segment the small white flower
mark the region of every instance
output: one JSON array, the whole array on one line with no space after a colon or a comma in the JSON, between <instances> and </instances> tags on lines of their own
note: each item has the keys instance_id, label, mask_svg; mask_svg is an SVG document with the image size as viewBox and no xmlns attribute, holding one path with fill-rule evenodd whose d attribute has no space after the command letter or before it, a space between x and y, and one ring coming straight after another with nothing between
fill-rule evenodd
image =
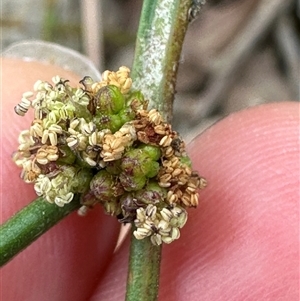
<instances>
[{"instance_id":1,"label":"small white flower","mask_svg":"<svg viewBox=\"0 0 300 301\"><path fill-rule=\"evenodd\" d=\"M150 238L151 241L153 245L157 245L158 246L162 244L162 238L160 234L156 233L154 233Z\"/></svg>"},{"instance_id":2,"label":"small white flower","mask_svg":"<svg viewBox=\"0 0 300 301\"><path fill-rule=\"evenodd\" d=\"M54 201L56 205L60 206L58 207L62 207L66 204L70 203L72 200L74 196L75 195L71 192L67 193L67 194L63 196L59 196L55 197Z\"/></svg>"},{"instance_id":3,"label":"small white flower","mask_svg":"<svg viewBox=\"0 0 300 301\"><path fill-rule=\"evenodd\" d=\"M34 188L38 196L47 195L45 194L49 193L52 187L51 181L46 175L40 174L42 175L39 175L34 186Z\"/></svg>"},{"instance_id":4,"label":"small white flower","mask_svg":"<svg viewBox=\"0 0 300 301\"><path fill-rule=\"evenodd\" d=\"M152 231L148 229L144 228L136 228L138 229L134 231L133 234L134 235L136 239L140 240L145 238L146 237L150 236L152 233Z\"/></svg>"}]
</instances>

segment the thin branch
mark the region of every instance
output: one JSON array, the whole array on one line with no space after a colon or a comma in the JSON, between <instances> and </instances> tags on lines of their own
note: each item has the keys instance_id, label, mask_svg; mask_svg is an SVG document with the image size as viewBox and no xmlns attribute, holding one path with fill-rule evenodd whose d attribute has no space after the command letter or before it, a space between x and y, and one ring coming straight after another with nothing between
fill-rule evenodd
<instances>
[{"instance_id":1,"label":"thin branch","mask_svg":"<svg viewBox=\"0 0 300 301\"><path fill-rule=\"evenodd\" d=\"M135 88L142 91L146 98L150 100L150 106L159 110L164 116L166 121L170 122L172 118L172 109L174 96L177 71L184 37L187 29L189 9L191 5L191 0L145 0L143 6L141 18L137 38L134 63L132 75Z\"/></svg>"},{"instance_id":2,"label":"thin branch","mask_svg":"<svg viewBox=\"0 0 300 301\"><path fill-rule=\"evenodd\" d=\"M141 240L137 240L132 234L131 239L130 255L129 266L129 271L127 283L126 301L153 301L157 300L158 289L159 283L160 263L161 259L161 246L154 246L151 242L149 238Z\"/></svg>"},{"instance_id":3,"label":"thin branch","mask_svg":"<svg viewBox=\"0 0 300 301\"><path fill-rule=\"evenodd\" d=\"M38 198L18 212L0 227L0 267L5 264L21 251L56 224L66 216L81 206L79 202L79 197L77 196L68 204L61 208L46 201L41 198Z\"/></svg>"},{"instance_id":4,"label":"thin branch","mask_svg":"<svg viewBox=\"0 0 300 301\"><path fill-rule=\"evenodd\" d=\"M187 0L144 0L136 44L136 48L132 74L134 87L142 92L149 101L150 107L158 109L162 113L166 120L170 122L172 115L173 102L175 91L176 78L180 56L184 38L189 22L189 10L193 1ZM132 236L129 268L128 275L126 301L153 301L157 300L160 268L161 246L153 246L149 238L139 241Z\"/></svg>"},{"instance_id":5,"label":"thin branch","mask_svg":"<svg viewBox=\"0 0 300 301\"><path fill-rule=\"evenodd\" d=\"M102 1L92 0L84 0L80 2L81 4L81 23L83 42L84 50L86 54L100 71L104 71L104 60L103 56L104 52L103 47L103 32L102 9Z\"/></svg>"}]
</instances>

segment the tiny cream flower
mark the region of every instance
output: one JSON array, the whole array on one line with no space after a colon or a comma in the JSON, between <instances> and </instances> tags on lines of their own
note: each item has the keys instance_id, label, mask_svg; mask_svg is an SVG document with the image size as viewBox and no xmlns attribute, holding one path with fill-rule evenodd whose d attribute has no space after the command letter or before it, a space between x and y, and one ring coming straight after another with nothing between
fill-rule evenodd
<instances>
[{"instance_id":1,"label":"tiny cream flower","mask_svg":"<svg viewBox=\"0 0 300 301\"><path fill-rule=\"evenodd\" d=\"M148 113L148 117L151 123L152 123L156 126L160 124L162 121L162 117L160 113L155 109L151 109Z\"/></svg>"},{"instance_id":2,"label":"tiny cream flower","mask_svg":"<svg viewBox=\"0 0 300 301\"><path fill-rule=\"evenodd\" d=\"M39 175L35 183L34 188L38 196L41 196L48 193L51 190L52 186L51 181L46 175L40 174L42 175Z\"/></svg>"},{"instance_id":3,"label":"tiny cream flower","mask_svg":"<svg viewBox=\"0 0 300 301\"><path fill-rule=\"evenodd\" d=\"M132 81L130 77L129 78L130 70L130 69L124 66L121 66L117 72L115 72L107 70L102 74L102 81L99 83L93 84L92 89L97 91L98 90L102 87L108 85L114 85L120 88L121 92L124 94L128 93L132 85Z\"/></svg>"},{"instance_id":4,"label":"tiny cream flower","mask_svg":"<svg viewBox=\"0 0 300 301\"><path fill-rule=\"evenodd\" d=\"M52 161L56 161L59 157L58 151L58 147L57 146L49 145L44 145L40 148L39 148L36 154L36 161L40 164L44 165L47 164Z\"/></svg>"},{"instance_id":5,"label":"tiny cream flower","mask_svg":"<svg viewBox=\"0 0 300 301\"><path fill-rule=\"evenodd\" d=\"M23 159L22 166L23 169L21 173L21 178L27 183L31 183L35 182L37 178L40 174L41 173L41 169L36 165L35 161L33 161L29 159Z\"/></svg>"},{"instance_id":6,"label":"tiny cream flower","mask_svg":"<svg viewBox=\"0 0 300 301\"><path fill-rule=\"evenodd\" d=\"M66 204L70 203L72 200L74 196L75 195L71 192L67 193L67 194L63 196L59 196L55 197L54 202L54 203L60 207L62 207Z\"/></svg>"},{"instance_id":7,"label":"tiny cream flower","mask_svg":"<svg viewBox=\"0 0 300 301\"><path fill-rule=\"evenodd\" d=\"M81 125L81 129L82 133L83 134L88 136L92 134L96 131L97 127L96 126L93 122L88 122L90 123L84 123Z\"/></svg>"},{"instance_id":8,"label":"tiny cream flower","mask_svg":"<svg viewBox=\"0 0 300 301\"><path fill-rule=\"evenodd\" d=\"M121 129L113 134L107 133L103 138L102 150L101 155L104 161L105 162L117 160L121 158L126 148L132 145L136 138L136 134L134 128L131 124L125 124Z\"/></svg>"},{"instance_id":9,"label":"tiny cream flower","mask_svg":"<svg viewBox=\"0 0 300 301\"><path fill-rule=\"evenodd\" d=\"M17 114L21 116L24 116L27 112L31 105L31 101L24 97L23 97L21 101L18 105L16 105L14 109Z\"/></svg>"},{"instance_id":10,"label":"tiny cream flower","mask_svg":"<svg viewBox=\"0 0 300 301\"><path fill-rule=\"evenodd\" d=\"M185 210L180 207L176 207L172 209L163 208L162 210L158 212L157 207L151 204L149 204L146 209L142 208L137 209L137 213L136 218L134 222L137 229L133 233L136 239L143 239L146 237L150 236L151 242L155 245L159 245L163 242L170 243L180 237L180 233L179 228L183 227L187 219L187 215Z\"/></svg>"}]
</instances>

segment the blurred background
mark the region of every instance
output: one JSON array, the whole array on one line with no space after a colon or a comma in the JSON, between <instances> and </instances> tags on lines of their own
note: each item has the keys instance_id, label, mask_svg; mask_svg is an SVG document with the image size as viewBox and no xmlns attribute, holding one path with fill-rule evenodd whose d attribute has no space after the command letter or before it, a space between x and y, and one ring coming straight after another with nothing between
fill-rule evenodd
<instances>
[{"instance_id":1,"label":"blurred background","mask_svg":"<svg viewBox=\"0 0 300 301\"><path fill-rule=\"evenodd\" d=\"M208 0L198 18L191 23L185 40L180 63L174 107L173 127L189 140L219 119L235 111L268 102L287 100L299 101L300 16L300 0ZM38 1L28 0L1 0L1 46L2 50L14 42L31 39L50 41L69 47L89 56L99 70L109 69L113 70L122 65L132 66L135 38L142 4L142 0L42 0Z\"/></svg>"}]
</instances>

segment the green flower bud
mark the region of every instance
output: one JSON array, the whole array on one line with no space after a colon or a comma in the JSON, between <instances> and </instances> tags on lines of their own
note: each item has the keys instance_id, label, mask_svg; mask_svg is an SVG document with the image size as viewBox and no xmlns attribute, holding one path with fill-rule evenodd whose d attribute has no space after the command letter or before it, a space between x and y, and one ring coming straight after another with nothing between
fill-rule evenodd
<instances>
[{"instance_id":1,"label":"green flower bud","mask_svg":"<svg viewBox=\"0 0 300 301\"><path fill-rule=\"evenodd\" d=\"M93 193L97 199L98 199L103 202L106 201L111 201L115 199L114 190L115 181L114 177L105 170L101 170L93 177L90 183L90 189Z\"/></svg>"},{"instance_id":2,"label":"green flower bud","mask_svg":"<svg viewBox=\"0 0 300 301\"><path fill-rule=\"evenodd\" d=\"M72 179L77 176L76 175L76 174L78 170L73 166L68 166L66 165L61 167L61 173L58 175L60 175L67 178Z\"/></svg>"},{"instance_id":3,"label":"green flower bud","mask_svg":"<svg viewBox=\"0 0 300 301\"><path fill-rule=\"evenodd\" d=\"M113 133L114 133L120 129L122 127L123 123L119 115L112 115L110 116L111 120L110 123L109 128L112 132Z\"/></svg>"},{"instance_id":4,"label":"green flower bud","mask_svg":"<svg viewBox=\"0 0 300 301\"><path fill-rule=\"evenodd\" d=\"M99 203L99 199L97 199L93 193L94 192L89 191L88 192L81 195L80 202L82 205L90 207L90 206L94 206L95 204Z\"/></svg>"},{"instance_id":5,"label":"green flower bud","mask_svg":"<svg viewBox=\"0 0 300 301\"><path fill-rule=\"evenodd\" d=\"M185 165L191 168L192 167L192 163L189 157L187 156L183 156L181 157L180 158L180 162Z\"/></svg>"},{"instance_id":6,"label":"green flower bud","mask_svg":"<svg viewBox=\"0 0 300 301\"><path fill-rule=\"evenodd\" d=\"M138 148L140 149L145 153L154 161L156 161L160 159L161 155L161 151L159 147L150 145L143 144Z\"/></svg>"},{"instance_id":7,"label":"green flower bud","mask_svg":"<svg viewBox=\"0 0 300 301\"><path fill-rule=\"evenodd\" d=\"M97 128L100 130L109 129L113 133L120 129L123 124L121 119L119 115L104 115L98 114L94 117L93 121L96 125L97 123Z\"/></svg>"},{"instance_id":8,"label":"green flower bud","mask_svg":"<svg viewBox=\"0 0 300 301\"><path fill-rule=\"evenodd\" d=\"M159 163L155 161L150 160L152 159L147 159L142 162L141 167L142 172L146 177L151 178L155 177L158 173L160 168Z\"/></svg>"},{"instance_id":9,"label":"green flower bud","mask_svg":"<svg viewBox=\"0 0 300 301\"><path fill-rule=\"evenodd\" d=\"M60 155L58 159L57 158L56 163L60 165L64 165L65 164L70 165L74 163L76 159L76 156L70 148L66 145L62 145L60 146L59 147Z\"/></svg>"},{"instance_id":10,"label":"green flower bud","mask_svg":"<svg viewBox=\"0 0 300 301\"><path fill-rule=\"evenodd\" d=\"M102 202L102 204L107 214L114 216L117 216L121 214L122 213L120 205L117 199L113 199L110 201Z\"/></svg>"},{"instance_id":11,"label":"green flower bud","mask_svg":"<svg viewBox=\"0 0 300 301\"><path fill-rule=\"evenodd\" d=\"M131 93L130 94L126 101L126 106L131 108L131 109L135 111L145 109L147 108L147 102L144 98L143 94L139 91L135 91Z\"/></svg>"},{"instance_id":12,"label":"green flower bud","mask_svg":"<svg viewBox=\"0 0 300 301\"><path fill-rule=\"evenodd\" d=\"M85 119L86 122L90 122L92 118L92 114L90 112L87 107L87 105L82 105L78 103L72 103L75 109L75 112L76 116L80 117Z\"/></svg>"},{"instance_id":13,"label":"green flower bud","mask_svg":"<svg viewBox=\"0 0 300 301\"><path fill-rule=\"evenodd\" d=\"M121 160L115 160L117 161L113 161L107 162L105 169L111 174L114 175L118 175L122 172L121 165Z\"/></svg>"},{"instance_id":14,"label":"green flower bud","mask_svg":"<svg viewBox=\"0 0 300 301\"><path fill-rule=\"evenodd\" d=\"M72 185L74 188L75 193L84 193L89 187L90 182L93 177L93 172L92 174L91 169L80 169L76 174L74 178L73 177Z\"/></svg>"},{"instance_id":15,"label":"green flower bud","mask_svg":"<svg viewBox=\"0 0 300 301\"><path fill-rule=\"evenodd\" d=\"M134 111L130 108L127 107L127 108L122 109L118 114L123 124L125 124L125 123L135 119L136 115Z\"/></svg>"},{"instance_id":16,"label":"green flower bud","mask_svg":"<svg viewBox=\"0 0 300 301\"><path fill-rule=\"evenodd\" d=\"M120 197L120 205L122 212L122 213L118 218L119 221L123 223L133 222L136 217L136 210L144 205L143 203L139 203L137 199L135 197L133 193L126 193Z\"/></svg>"},{"instance_id":17,"label":"green flower bud","mask_svg":"<svg viewBox=\"0 0 300 301\"><path fill-rule=\"evenodd\" d=\"M126 153L122 159L121 168L127 173L136 176L141 175L139 176L144 176L150 178L156 176L158 172L160 167L158 162L152 160L149 156L147 152L143 152L143 150L141 149L132 149L127 152Z\"/></svg>"},{"instance_id":18,"label":"green flower bud","mask_svg":"<svg viewBox=\"0 0 300 301\"><path fill-rule=\"evenodd\" d=\"M126 191L137 191L141 189L145 186L147 180L145 176L140 175L136 176L131 175L126 172L122 172L119 177L121 184Z\"/></svg>"},{"instance_id":19,"label":"green flower bud","mask_svg":"<svg viewBox=\"0 0 300 301\"><path fill-rule=\"evenodd\" d=\"M95 97L96 111L96 113L99 112L106 115L107 114L114 114L119 112L123 108L125 104L125 100L123 95L117 86L109 85L108 86L102 87L97 93Z\"/></svg>"},{"instance_id":20,"label":"green flower bud","mask_svg":"<svg viewBox=\"0 0 300 301\"><path fill-rule=\"evenodd\" d=\"M139 191L135 194L135 198L140 202L147 204L154 204L163 203L167 196L167 191L166 189L159 186L157 182L152 181L147 184L145 188Z\"/></svg>"},{"instance_id":21,"label":"green flower bud","mask_svg":"<svg viewBox=\"0 0 300 301\"><path fill-rule=\"evenodd\" d=\"M121 169L127 173L128 174L132 175L141 174L140 169L139 171L140 166L140 162L142 154L140 150L134 149L132 149L126 152L121 160Z\"/></svg>"}]
</instances>

